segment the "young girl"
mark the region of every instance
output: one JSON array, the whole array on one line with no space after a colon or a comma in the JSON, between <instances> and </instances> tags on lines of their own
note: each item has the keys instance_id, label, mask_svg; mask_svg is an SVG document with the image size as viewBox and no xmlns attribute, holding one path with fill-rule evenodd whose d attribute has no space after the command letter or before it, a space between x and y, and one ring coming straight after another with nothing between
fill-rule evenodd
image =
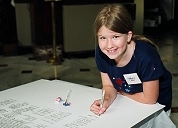
<instances>
[{"instance_id":1,"label":"young girl","mask_svg":"<svg viewBox=\"0 0 178 128\"><path fill-rule=\"evenodd\" d=\"M100 100L97 100L91 105L90 110L96 114L103 114L107 109L111 105L115 99L118 93L122 95L126 96L136 101L147 104L154 104L157 102L163 105L165 105L164 110L170 113L171 104L172 98L172 76L168 70L165 67L162 62L156 45L146 37L133 34L133 22L131 17L127 10L123 5L117 4L112 4L104 7L99 13L96 19L95 24L95 33L98 41L98 45L96 48L96 60L97 66L101 73L101 77L103 86L103 90L105 90L104 104L100 109Z\"/></svg>"}]
</instances>

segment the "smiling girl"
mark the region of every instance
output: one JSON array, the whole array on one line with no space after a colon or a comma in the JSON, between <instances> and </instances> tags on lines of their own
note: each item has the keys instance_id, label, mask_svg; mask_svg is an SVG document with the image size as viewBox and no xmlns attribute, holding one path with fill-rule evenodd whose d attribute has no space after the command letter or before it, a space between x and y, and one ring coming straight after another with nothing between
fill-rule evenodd
<instances>
[{"instance_id":1,"label":"smiling girl","mask_svg":"<svg viewBox=\"0 0 178 128\"><path fill-rule=\"evenodd\" d=\"M162 63L160 56L158 52L158 48L152 41L145 37L140 35L133 35L133 22L131 17L128 11L123 5L119 4L111 4L103 7L96 18L95 23L95 34L98 42L98 46L96 48L96 63L101 75L102 84L105 91L105 95L103 104L101 109L100 104L100 100L97 100L91 105L90 110L94 113L99 115L104 113L107 109L113 102L118 94L126 96L132 99L141 103L148 104L152 104L159 103L165 105L164 110L169 113L170 113L171 104L172 100L172 76Z\"/></svg>"}]
</instances>

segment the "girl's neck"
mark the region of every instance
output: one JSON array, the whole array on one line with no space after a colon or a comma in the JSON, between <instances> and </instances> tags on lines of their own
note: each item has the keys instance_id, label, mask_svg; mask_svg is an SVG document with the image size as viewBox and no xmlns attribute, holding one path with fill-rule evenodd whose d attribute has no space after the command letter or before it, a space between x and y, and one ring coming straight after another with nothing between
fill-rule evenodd
<instances>
[{"instance_id":1,"label":"girl's neck","mask_svg":"<svg viewBox=\"0 0 178 128\"><path fill-rule=\"evenodd\" d=\"M116 64L118 67L122 67L128 64L132 57L134 53L135 47L135 43L136 42L132 41L127 45L127 47L124 53L116 59L115 60Z\"/></svg>"}]
</instances>

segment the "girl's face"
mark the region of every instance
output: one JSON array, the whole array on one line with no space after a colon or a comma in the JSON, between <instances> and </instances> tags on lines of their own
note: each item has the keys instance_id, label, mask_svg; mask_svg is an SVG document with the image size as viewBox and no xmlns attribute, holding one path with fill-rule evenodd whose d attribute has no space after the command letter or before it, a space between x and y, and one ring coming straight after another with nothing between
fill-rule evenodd
<instances>
[{"instance_id":1,"label":"girl's face","mask_svg":"<svg viewBox=\"0 0 178 128\"><path fill-rule=\"evenodd\" d=\"M128 34L123 34L115 32L110 30L104 26L102 26L99 30L97 34L99 46L102 52L107 55L110 59L114 59L121 58L125 53L127 49L128 42L132 41L131 40L132 34L132 32L128 32Z\"/></svg>"}]
</instances>

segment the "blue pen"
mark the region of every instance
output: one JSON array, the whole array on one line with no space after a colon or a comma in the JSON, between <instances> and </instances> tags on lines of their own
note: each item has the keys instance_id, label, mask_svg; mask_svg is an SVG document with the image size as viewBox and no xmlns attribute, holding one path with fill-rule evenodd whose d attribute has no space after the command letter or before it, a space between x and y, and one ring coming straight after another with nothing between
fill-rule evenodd
<instances>
[{"instance_id":1,"label":"blue pen","mask_svg":"<svg viewBox=\"0 0 178 128\"><path fill-rule=\"evenodd\" d=\"M65 106L70 106L70 104L69 99L72 91L70 89L67 95L67 97L64 103L62 104Z\"/></svg>"}]
</instances>

